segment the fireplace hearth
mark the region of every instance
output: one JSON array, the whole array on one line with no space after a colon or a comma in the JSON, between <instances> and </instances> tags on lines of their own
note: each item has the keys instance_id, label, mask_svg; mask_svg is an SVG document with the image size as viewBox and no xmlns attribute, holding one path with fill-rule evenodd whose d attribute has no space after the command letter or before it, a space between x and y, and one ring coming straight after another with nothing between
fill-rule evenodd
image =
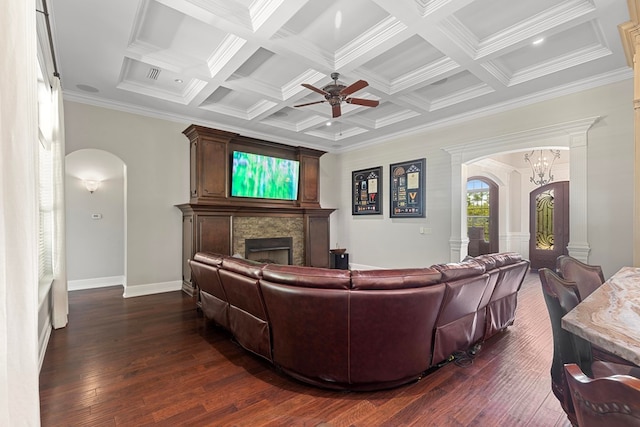
<instances>
[{"instance_id":1,"label":"fireplace hearth","mask_svg":"<svg viewBox=\"0 0 640 427\"><path fill-rule=\"evenodd\" d=\"M292 251L293 239L290 237L281 237L277 238L257 238L245 239L245 258L257 261L263 262L289 265L293 264L293 255Z\"/></svg>"}]
</instances>

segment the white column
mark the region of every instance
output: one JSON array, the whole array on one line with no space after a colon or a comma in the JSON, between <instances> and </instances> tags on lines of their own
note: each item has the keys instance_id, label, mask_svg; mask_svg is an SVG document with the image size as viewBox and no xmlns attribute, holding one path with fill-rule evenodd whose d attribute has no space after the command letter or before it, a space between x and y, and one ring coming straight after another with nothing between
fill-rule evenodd
<instances>
[{"instance_id":1,"label":"white column","mask_svg":"<svg viewBox=\"0 0 640 427\"><path fill-rule=\"evenodd\" d=\"M455 152L451 154L451 224L450 247L450 262L457 262L463 259L467 255L469 240L467 234L467 229L466 192L461 189L466 189L467 173L467 165L462 163L461 152Z\"/></svg>"},{"instance_id":2,"label":"white column","mask_svg":"<svg viewBox=\"0 0 640 427\"><path fill-rule=\"evenodd\" d=\"M588 234L587 175L588 164L587 163L587 133L588 129L582 129L569 132L570 158L570 187L569 194L570 212L570 240L567 246L569 255L583 262L588 263L588 259L590 248Z\"/></svg>"}]
</instances>

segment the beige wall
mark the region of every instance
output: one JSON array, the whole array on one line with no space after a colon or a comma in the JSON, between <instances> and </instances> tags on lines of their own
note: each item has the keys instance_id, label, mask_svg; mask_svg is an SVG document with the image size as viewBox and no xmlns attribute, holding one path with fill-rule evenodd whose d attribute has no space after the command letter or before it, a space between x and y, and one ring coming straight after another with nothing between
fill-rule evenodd
<instances>
[{"instance_id":1,"label":"beige wall","mask_svg":"<svg viewBox=\"0 0 640 427\"><path fill-rule=\"evenodd\" d=\"M607 276L632 263L632 218L633 164L632 81L625 81L466 122L463 126L458 124L350 151L324 154L321 159L321 206L337 209L331 216L331 246L339 245L347 248L353 266L399 267L422 266L448 261L451 233L451 158L443 148L595 116L601 117L588 132L587 164L588 176L588 239L591 249L590 262L603 265ZM177 281L181 279L181 217L174 205L188 201L188 144L181 132L189 124L179 124L71 102L65 104L68 152L81 148L97 148L109 151L121 158L127 164L128 186L127 278L130 286ZM410 219L389 219L389 164L422 157L427 159L426 218ZM374 166L383 166L383 215L355 217L351 215L351 171ZM520 199L520 206L506 212L510 222L501 229L515 235L529 234L525 205ZM521 190L506 189L506 194L522 196L526 191L526 179L520 179ZM420 234L421 226L427 233Z\"/></svg>"},{"instance_id":2,"label":"beige wall","mask_svg":"<svg viewBox=\"0 0 640 427\"><path fill-rule=\"evenodd\" d=\"M449 261L449 240L451 236L451 159L443 147L458 146L505 135L595 116L601 116L588 132L587 161L588 185L588 240L591 247L589 262L603 265L606 275L612 275L622 266L632 264L633 166L632 80L628 80L501 113L468 122L393 140L377 145L347 152L340 155L341 167L339 186L342 190L339 205L343 207L337 216L338 228L336 232L344 242L350 254L350 262L356 265L390 267L422 266ZM389 219L388 179L389 164L422 157L427 158L427 216L420 219ZM375 166L383 166L383 216L353 217L350 212L350 171ZM509 232L528 233L528 221L521 221L519 228ZM432 231L428 234L419 234L420 226ZM531 147L536 146L536 141L531 141Z\"/></svg>"},{"instance_id":3,"label":"beige wall","mask_svg":"<svg viewBox=\"0 0 640 427\"><path fill-rule=\"evenodd\" d=\"M181 278L182 237L181 212L174 206L189 201L189 140L181 133L189 124L171 122L73 102L65 102L66 153L85 148L95 148L112 153L125 163L127 186L125 191L126 203L126 260L125 273L128 287L144 285L165 289L173 285L180 290ZM96 263L102 262L95 258Z\"/></svg>"}]
</instances>

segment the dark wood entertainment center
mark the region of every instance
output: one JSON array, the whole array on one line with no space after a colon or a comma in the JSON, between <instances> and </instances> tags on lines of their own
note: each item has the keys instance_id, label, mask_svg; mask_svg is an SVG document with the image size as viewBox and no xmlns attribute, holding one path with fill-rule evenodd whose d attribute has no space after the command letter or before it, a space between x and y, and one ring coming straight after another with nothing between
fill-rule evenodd
<instances>
[{"instance_id":1,"label":"dark wood entertainment center","mask_svg":"<svg viewBox=\"0 0 640 427\"><path fill-rule=\"evenodd\" d=\"M319 159L326 152L303 147L296 147L243 136L230 132L192 125L183 131L190 142L190 202L176 206L183 212L183 291L193 296L195 291L188 262L197 251L209 251L230 255L234 254L234 218L275 218L302 219L302 246L304 265L316 267L330 267L329 237L329 216L335 209L321 209L319 201ZM238 198L230 196L231 158L233 151L242 151L300 161L300 181L297 201L267 199ZM263 236L243 236L249 238Z\"/></svg>"}]
</instances>

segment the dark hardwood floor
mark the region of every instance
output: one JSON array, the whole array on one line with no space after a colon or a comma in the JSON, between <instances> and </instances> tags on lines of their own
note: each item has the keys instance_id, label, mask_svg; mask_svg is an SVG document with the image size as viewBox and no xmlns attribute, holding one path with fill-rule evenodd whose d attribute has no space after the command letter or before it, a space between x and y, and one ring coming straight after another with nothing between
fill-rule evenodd
<instances>
[{"instance_id":1,"label":"dark hardwood floor","mask_svg":"<svg viewBox=\"0 0 640 427\"><path fill-rule=\"evenodd\" d=\"M417 382L390 390L375 392L334 392L308 386L279 373L268 363L250 354L231 341L228 335L203 318L196 310L193 300L180 291L123 300L121 287L70 292L69 327L52 332L40 377L41 416L42 426L141 426L145 425L188 426L518 426L571 426L551 392L549 371L552 353L552 336L537 273L529 273L521 290L515 324L506 331L486 342L471 364L464 367L451 362Z\"/></svg>"}]
</instances>

